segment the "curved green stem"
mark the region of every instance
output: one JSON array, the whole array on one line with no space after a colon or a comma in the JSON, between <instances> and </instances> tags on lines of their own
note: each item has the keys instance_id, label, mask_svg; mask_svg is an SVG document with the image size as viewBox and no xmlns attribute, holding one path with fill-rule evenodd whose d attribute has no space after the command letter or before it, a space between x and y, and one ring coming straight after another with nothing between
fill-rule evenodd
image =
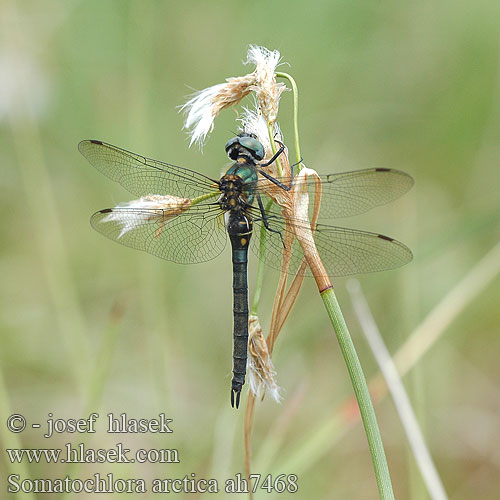
<instances>
[{"instance_id":1,"label":"curved green stem","mask_svg":"<svg viewBox=\"0 0 500 500\"><path fill-rule=\"evenodd\" d=\"M299 164L297 170L300 171L300 163L302 160L300 149L299 137L298 126L298 88L294 79L291 75L283 72L276 72L276 76L287 79L290 83L292 87L293 97L293 112L294 134L294 144L296 156L296 160Z\"/></svg>"},{"instance_id":2,"label":"curved green stem","mask_svg":"<svg viewBox=\"0 0 500 500\"><path fill-rule=\"evenodd\" d=\"M368 442L374 468L379 494L381 500L395 500L389 470L383 445L375 413L364 374L347 326L332 287L320 293L336 334L353 386L359 407Z\"/></svg>"}]
</instances>

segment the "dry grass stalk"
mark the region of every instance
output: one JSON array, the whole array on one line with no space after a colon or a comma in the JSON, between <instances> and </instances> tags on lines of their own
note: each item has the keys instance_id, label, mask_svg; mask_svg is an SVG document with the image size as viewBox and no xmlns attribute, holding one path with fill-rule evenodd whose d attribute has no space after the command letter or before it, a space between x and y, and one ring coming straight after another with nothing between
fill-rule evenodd
<instances>
[{"instance_id":1,"label":"dry grass stalk","mask_svg":"<svg viewBox=\"0 0 500 500\"><path fill-rule=\"evenodd\" d=\"M253 425L254 412L255 408L255 397L253 393L249 393L245 410L244 431L245 464L245 468L246 474L248 480L250 479L251 469L251 433ZM253 496L252 488L249 491L249 496L250 500L252 500Z\"/></svg>"}]
</instances>

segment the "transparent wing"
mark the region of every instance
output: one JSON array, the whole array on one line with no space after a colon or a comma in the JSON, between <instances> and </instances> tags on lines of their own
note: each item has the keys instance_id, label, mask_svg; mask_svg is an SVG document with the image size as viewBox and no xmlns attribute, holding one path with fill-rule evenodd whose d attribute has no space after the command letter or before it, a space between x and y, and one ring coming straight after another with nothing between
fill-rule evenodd
<instances>
[{"instance_id":1,"label":"transparent wing","mask_svg":"<svg viewBox=\"0 0 500 500\"><path fill-rule=\"evenodd\" d=\"M409 190L414 184L413 178L404 172L392 169L377 168L346 172L320 176L322 187L322 198L320 214L320 218L331 217L347 217L362 214L377 206L383 205L397 199ZM252 190L266 194L270 181L261 177ZM309 175L306 179L294 177L293 183L306 183L310 193L314 193L314 178ZM280 182L287 186L290 184L290 178L277 178Z\"/></svg>"},{"instance_id":2,"label":"transparent wing","mask_svg":"<svg viewBox=\"0 0 500 500\"><path fill-rule=\"evenodd\" d=\"M217 182L199 173L184 168L145 157L97 140L86 140L79 143L78 147L83 156L96 168L109 178L117 182L134 195L142 196L153 194L173 195L192 199L196 197L218 189Z\"/></svg>"},{"instance_id":3,"label":"transparent wing","mask_svg":"<svg viewBox=\"0 0 500 500\"><path fill-rule=\"evenodd\" d=\"M326 271L327 275L331 277L373 272L396 268L412 261L412 253L405 245L389 237L374 233L352 229L321 224L317 224L314 234L315 245ZM283 259L284 242L288 234L304 230L308 223L301 221L292 221L286 226L282 217L270 215L267 222L270 230L265 230L266 246L266 252L262 258L259 252L259 237L263 223L254 219L254 239L252 245L254 252L267 264L276 269L281 270ZM303 259L303 250L295 238L291 248L291 263L289 271L292 275L296 273ZM310 269L306 268L305 275L310 275Z\"/></svg>"},{"instance_id":4,"label":"transparent wing","mask_svg":"<svg viewBox=\"0 0 500 500\"><path fill-rule=\"evenodd\" d=\"M218 206L200 204L193 207L185 212L172 216L166 211L159 209L150 209L125 207L117 207L98 211L91 218L92 227L108 238L129 247L141 250L166 260L184 264L190 264L203 262L213 259L223 251L227 240L222 211Z\"/></svg>"}]
</instances>

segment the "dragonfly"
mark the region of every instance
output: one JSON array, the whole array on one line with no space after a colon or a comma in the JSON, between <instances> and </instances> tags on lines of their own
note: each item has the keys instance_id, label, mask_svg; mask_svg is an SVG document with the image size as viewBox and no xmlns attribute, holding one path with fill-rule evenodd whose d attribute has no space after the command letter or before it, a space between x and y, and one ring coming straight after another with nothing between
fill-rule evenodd
<instances>
[{"instance_id":1,"label":"dragonfly","mask_svg":"<svg viewBox=\"0 0 500 500\"><path fill-rule=\"evenodd\" d=\"M295 176L273 177L266 169L283 153L284 145L278 141L280 148L269 161L264 161L265 150L262 144L254 135L243 132L228 141L225 150L232 164L220 178L216 179L186 168L146 157L98 140L83 140L78 146L81 153L95 168L139 198L135 200L97 211L91 218L92 227L108 238L129 247L141 250L166 260L184 264L193 264L208 261L218 256L224 249L229 238L231 244L233 272L233 375L231 383L231 406L238 408L246 373L248 333L248 283L247 276L248 248L252 248L259 258L272 267L281 270L286 242L294 241L289 249L290 273L309 273L303 265L304 250L292 236L302 228L311 228L311 222L305 218L285 215L269 193L270 184L278 190L289 191L294 187L314 192L317 178ZM326 274L331 277L386 270L404 265L413 258L408 247L393 238L376 233L316 223L314 227L314 245L322 261ZM357 215L397 199L413 186L413 178L405 172L386 168L374 168L319 176L322 190L320 217L345 217ZM260 238L265 238L265 252L261 251Z\"/></svg>"}]
</instances>

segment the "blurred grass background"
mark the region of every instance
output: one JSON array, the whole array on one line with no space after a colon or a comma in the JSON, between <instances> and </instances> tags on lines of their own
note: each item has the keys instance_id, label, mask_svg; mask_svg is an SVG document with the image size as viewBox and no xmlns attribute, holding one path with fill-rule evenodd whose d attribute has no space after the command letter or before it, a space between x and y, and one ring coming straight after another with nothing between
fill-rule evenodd
<instances>
[{"instance_id":1,"label":"blurred grass background","mask_svg":"<svg viewBox=\"0 0 500 500\"><path fill-rule=\"evenodd\" d=\"M91 411L125 413L134 418L152 418L162 411L175 420L173 436L129 435L120 440L130 447L178 448L180 465L90 465L74 472L79 478L112 471L116 477L217 477L221 483L243 469L242 412L229 408L232 333L230 254L200 266L180 266L113 244L92 231L87 221L93 212L132 197L93 169L76 150L80 139L95 138L217 177L228 163L222 147L237 127L232 110L222 113L203 152L189 146L177 108L191 92L252 70L242 65L249 42L280 50L299 86L301 145L306 164L323 174L373 166L399 168L414 175L417 187L398 202L342 224L388 234L410 245L416 259L403 269L359 278L390 351L395 351L440 301L499 240L500 77L499 4L495 0L423 2L244 2L34 1L0 3L0 213L1 227L0 282L1 322L2 426L9 411L23 413L29 421L43 423L49 412L60 417L86 417ZM353 390L314 284L307 282L275 349L274 360L285 398L281 406L267 400L258 406L253 436L255 472L299 473L299 498L376 498L376 487L362 427L336 428L309 447L315 431L333 418ZM500 498L500 406L499 367L500 283L498 279L463 309L442 337L404 379L447 492L453 500ZM427 498L392 403L388 398L376 407L397 498ZM345 292L345 280L337 279L337 291L368 378L378 372ZM66 434L46 441L38 431L28 430L16 437L23 447L57 447L71 440ZM266 330L278 275L271 271L267 274L260 314ZM65 477L66 467L43 464L26 467L30 477ZM290 93L282 98L280 118L285 137L292 138ZM88 441L92 447L111 447L118 441L101 430ZM19 470L1 458L0 476ZM302 457L302 470L281 470ZM272 452L267 450L279 434L282 440Z\"/></svg>"}]
</instances>

